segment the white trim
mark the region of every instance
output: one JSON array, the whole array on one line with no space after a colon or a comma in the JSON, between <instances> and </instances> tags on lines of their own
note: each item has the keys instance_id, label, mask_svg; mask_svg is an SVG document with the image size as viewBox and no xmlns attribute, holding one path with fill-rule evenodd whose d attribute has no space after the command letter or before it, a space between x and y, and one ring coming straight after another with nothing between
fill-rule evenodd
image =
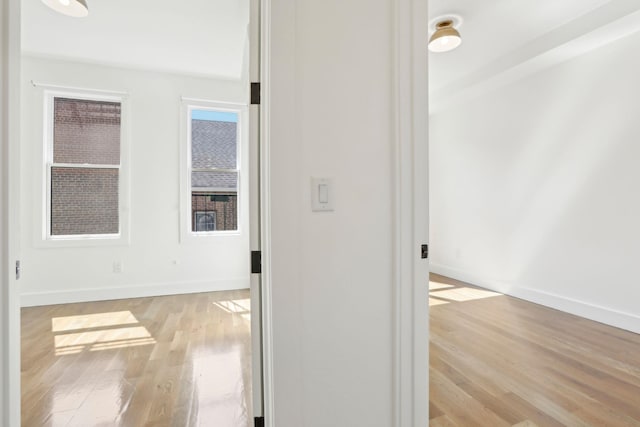
<instances>
[{"instance_id":1,"label":"white trim","mask_svg":"<svg viewBox=\"0 0 640 427\"><path fill-rule=\"evenodd\" d=\"M7 94L9 86L7 72L8 67L7 54L8 38L4 30L9 24L7 11L9 2L4 1L0 5L0 50L0 176L0 317L0 425L9 425L9 407L7 399L11 392L11 386L7 380L11 366L8 353L10 346L8 338L11 331L8 314L9 310L9 282L8 277L9 273L8 236L9 227L8 220L8 169L9 165L8 158L9 135L8 128L10 105Z\"/></svg>"},{"instance_id":2,"label":"white trim","mask_svg":"<svg viewBox=\"0 0 640 427\"><path fill-rule=\"evenodd\" d=\"M601 323L640 334L640 316L606 307L582 301L569 297L524 287L516 286L489 279L484 279L472 273L439 264L432 264L431 268L434 273L449 277L534 303L555 309Z\"/></svg>"},{"instance_id":3,"label":"white trim","mask_svg":"<svg viewBox=\"0 0 640 427\"><path fill-rule=\"evenodd\" d=\"M274 340L273 335L271 245L271 184L270 179L271 167L270 148L271 144L270 131L271 76L269 71L271 66L271 0L260 0L260 73L261 79L260 132L260 211L262 263L262 272L261 276L262 288L262 329L263 341L262 345L263 361L263 414L265 422L265 427L275 427L274 383L273 344Z\"/></svg>"},{"instance_id":4,"label":"white trim","mask_svg":"<svg viewBox=\"0 0 640 427\"><path fill-rule=\"evenodd\" d=\"M215 167L210 167L212 168L191 168L191 172L219 172L234 173L238 172L238 169L219 168ZM230 188L226 190L235 190Z\"/></svg>"},{"instance_id":5,"label":"white trim","mask_svg":"<svg viewBox=\"0 0 640 427\"><path fill-rule=\"evenodd\" d=\"M101 96L104 95L112 97L117 100L129 96L128 92L112 90L96 89L73 87L53 84L34 82L36 81L30 80L32 87L38 87L43 88L47 90L51 90L55 91L59 90L62 91L61 93L65 94L69 92L78 92L81 94L93 94L97 96Z\"/></svg>"},{"instance_id":6,"label":"white trim","mask_svg":"<svg viewBox=\"0 0 640 427\"><path fill-rule=\"evenodd\" d=\"M415 425L428 425L429 415L429 307L428 301L429 289L429 261L422 258L422 244L429 244L429 128L428 124L429 108L428 79L428 42L424 36L428 29L428 2L421 0L412 0L410 15L407 19L411 23L410 48L407 54L411 59L411 84L407 94L412 110L410 127L412 140L411 162L413 167L412 183L413 217L412 243L410 255L414 261L412 274L411 295L413 334L411 338L413 361L411 368L411 383L413 403L412 414Z\"/></svg>"},{"instance_id":7,"label":"white trim","mask_svg":"<svg viewBox=\"0 0 640 427\"><path fill-rule=\"evenodd\" d=\"M41 87L46 88L39 93L43 100L43 123L42 127L43 141L42 151L43 155L41 190L36 205L40 213L39 220L41 232L35 235L34 247L42 248L128 245L130 241L129 229L130 219L129 203L130 199L129 157L131 141L130 128L130 106L127 98L114 92L91 89L84 90L70 87L36 84L32 82L35 87ZM93 169L118 169L118 174L119 232L110 234L82 235L51 235L51 170L55 167ZM96 101L116 102L120 104L121 123L120 128L120 163L115 165L95 164L70 164L53 162L53 140L54 98L63 98ZM47 89L55 86L55 90Z\"/></svg>"},{"instance_id":8,"label":"white trim","mask_svg":"<svg viewBox=\"0 0 640 427\"><path fill-rule=\"evenodd\" d=\"M83 164L61 163L54 163L50 166L54 167L63 168L92 169L116 169L120 170L121 166L120 165L96 164Z\"/></svg>"},{"instance_id":9,"label":"white trim","mask_svg":"<svg viewBox=\"0 0 640 427\"><path fill-rule=\"evenodd\" d=\"M20 87L20 31L21 19L20 14L21 4L20 0L10 0L2 2L3 13L2 26L2 82L3 92L1 109L5 112L2 137L2 146L5 150L2 167L3 197L2 227L6 227L3 242L3 261L8 269L2 271L1 286L3 310L2 330L2 371L3 402L0 422L5 427L17 427L21 425L20 414L21 385L20 380L20 328L19 287L13 274L12 264L20 257L20 245L19 241L21 224L19 212L20 206Z\"/></svg>"},{"instance_id":10,"label":"white trim","mask_svg":"<svg viewBox=\"0 0 640 427\"><path fill-rule=\"evenodd\" d=\"M180 243L204 242L208 239L223 236L241 236L245 231L245 225L248 221L245 211L248 204L248 182L244 183L248 170L248 151L249 138L245 134L248 127L248 107L243 104L238 104L209 100L181 97L180 114L180 154L179 158L180 164L180 199L179 203L180 207L179 221ZM237 149L236 157L237 169L233 170L213 168L207 169L195 167L195 171L228 172L237 172L237 230L219 230L208 232L192 232L192 204L191 197L192 193L191 178L192 167L191 150L191 112L196 109L235 113L237 117L236 127Z\"/></svg>"},{"instance_id":11,"label":"white trim","mask_svg":"<svg viewBox=\"0 0 640 427\"><path fill-rule=\"evenodd\" d=\"M236 188L227 188L203 187L199 187L198 192L206 192L227 193L237 192L239 190ZM228 194L220 194L223 195L230 195ZM235 172L237 171L233 171L231 172Z\"/></svg>"},{"instance_id":12,"label":"white trim","mask_svg":"<svg viewBox=\"0 0 640 427\"><path fill-rule=\"evenodd\" d=\"M21 306L26 307L59 304L124 299L157 296L234 290L249 288L248 278L232 278L228 279L218 279L214 281L187 281L132 285L114 287L86 288L60 291L24 293L21 297Z\"/></svg>"},{"instance_id":13,"label":"white trim","mask_svg":"<svg viewBox=\"0 0 640 427\"><path fill-rule=\"evenodd\" d=\"M393 414L392 425L396 427L410 427L428 425L428 266L428 261L420 258L420 245L428 241L428 186L427 119L428 115L427 66L427 14L426 3L418 0L393 0L393 67L392 84L393 106L393 173L394 189L393 212L394 241L393 248L394 287L393 324Z\"/></svg>"}]
</instances>

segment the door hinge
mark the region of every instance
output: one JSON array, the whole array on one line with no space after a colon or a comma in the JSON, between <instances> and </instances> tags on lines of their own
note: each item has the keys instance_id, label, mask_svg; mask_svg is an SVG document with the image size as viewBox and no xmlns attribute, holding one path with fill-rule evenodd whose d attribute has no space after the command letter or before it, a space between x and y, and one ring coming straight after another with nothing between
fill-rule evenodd
<instances>
[{"instance_id":1,"label":"door hinge","mask_svg":"<svg viewBox=\"0 0 640 427\"><path fill-rule=\"evenodd\" d=\"M264 417L255 417L254 420L254 427L264 427Z\"/></svg>"},{"instance_id":2,"label":"door hinge","mask_svg":"<svg viewBox=\"0 0 640 427\"><path fill-rule=\"evenodd\" d=\"M427 259L429 253L428 244L424 244L422 245L421 246L421 258L423 259Z\"/></svg>"},{"instance_id":3,"label":"door hinge","mask_svg":"<svg viewBox=\"0 0 640 427\"><path fill-rule=\"evenodd\" d=\"M15 267L15 272L16 280L19 280L21 275L21 264L20 260L16 260Z\"/></svg>"},{"instance_id":4,"label":"door hinge","mask_svg":"<svg viewBox=\"0 0 640 427\"><path fill-rule=\"evenodd\" d=\"M250 101L251 105L260 105L261 101L261 84L258 82L252 82L250 85Z\"/></svg>"},{"instance_id":5,"label":"door hinge","mask_svg":"<svg viewBox=\"0 0 640 427\"><path fill-rule=\"evenodd\" d=\"M255 273L260 274L262 269L261 268L261 251L251 251L251 273Z\"/></svg>"}]
</instances>

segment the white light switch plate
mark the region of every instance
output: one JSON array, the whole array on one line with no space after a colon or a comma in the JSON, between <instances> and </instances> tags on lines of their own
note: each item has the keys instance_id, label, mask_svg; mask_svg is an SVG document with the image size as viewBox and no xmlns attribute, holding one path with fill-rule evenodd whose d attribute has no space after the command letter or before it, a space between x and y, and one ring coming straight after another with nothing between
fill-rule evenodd
<instances>
[{"instance_id":1,"label":"white light switch plate","mask_svg":"<svg viewBox=\"0 0 640 427\"><path fill-rule=\"evenodd\" d=\"M315 178L311 177L311 192L312 212L333 211L333 200L334 198L332 180L328 178Z\"/></svg>"}]
</instances>

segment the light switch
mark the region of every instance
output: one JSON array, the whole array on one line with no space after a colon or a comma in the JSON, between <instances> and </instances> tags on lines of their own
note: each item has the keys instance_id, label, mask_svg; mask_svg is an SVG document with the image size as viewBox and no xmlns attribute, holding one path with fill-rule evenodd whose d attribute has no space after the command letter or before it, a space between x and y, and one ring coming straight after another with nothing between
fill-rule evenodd
<instances>
[{"instance_id":1,"label":"light switch","mask_svg":"<svg viewBox=\"0 0 640 427\"><path fill-rule=\"evenodd\" d=\"M333 211L333 206L332 181L328 178L311 178L311 193L312 211Z\"/></svg>"},{"instance_id":2,"label":"light switch","mask_svg":"<svg viewBox=\"0 0 640 427\"><path fill-rule=\"evenodd\" d=\"M329 202L328 189L328 185L326 184L319 184L318 189L319 187L319 191L318 198L319 196L319 201L321 204L325 204Z\"/></svg>"}]
</instances>

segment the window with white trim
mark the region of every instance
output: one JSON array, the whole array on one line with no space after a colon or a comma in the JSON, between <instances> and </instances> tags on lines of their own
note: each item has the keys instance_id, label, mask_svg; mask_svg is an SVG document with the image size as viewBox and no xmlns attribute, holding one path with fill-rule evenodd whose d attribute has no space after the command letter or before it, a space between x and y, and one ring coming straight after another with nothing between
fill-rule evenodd
<instances>
[{"instance_id":1,"label":"window with white trim","mask_svg":"<svg viewBox=\"0 0 640 427\"><path fill-rule=\"evenodd\" d=\"M187 171L188 187L190 198L190 215L184 215L190 220L189 229L191 233L201 235L225 232L234 232L238 230L239 213L238 209L240 169L239 164L239 134L240 116L239 111L207 107L200 105L188 105L187 112L188 117L187 136L188 148Z\"/></svg>"},{"instance_id":2,"label":"window with white trim","mask_svg":"<svg viewBox=\"0 0 640 427\"><path fill-rule=\"evenodd\" d=\"M76 94L47 93L47 157L46 161L47 193L46 237L51 239L96 238L110 238L119 237L121 230L121 209L120 202L121 172L122 100L116 97L80 96Z\"/></svg>"}]
</instances>

